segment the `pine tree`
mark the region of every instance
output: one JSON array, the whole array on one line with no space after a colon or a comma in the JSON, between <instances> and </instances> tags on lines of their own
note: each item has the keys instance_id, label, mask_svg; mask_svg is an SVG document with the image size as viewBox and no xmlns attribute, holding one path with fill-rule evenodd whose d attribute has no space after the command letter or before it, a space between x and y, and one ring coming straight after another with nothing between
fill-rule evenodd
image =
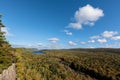
<instances>
[{"instance_id":1,"label":"pine tree","mask_svg":"<svg viewBox=\"0 0 120 80\"><path fill-rule=\"evenodd\" d=\"M5 32L1 31L3 30L1 29L5 27L2 22L1 17L2 19L2 15L0 13L0 47L6 47L4 48L10 47L10 45L6 40L5 36Z\"/></svg>"},{"instance_id":2,"label":"pine tree","mask_svg":"<svg viewBox=\"0 0 120 80\"><path fill-rule=\"evenodd\" d=\"M3 41L4 43L5 39L4 32L2 32L2 28L5 27L2 23L1 17L3 16L1 14L0 17L0 47Z\"/></svg>"},{"instance_id":3,"label":"pine tree","mask_svg":"<svg viewBox=\"0 0 120 80\"><path fill-rule=\"evenodd\" d=\"M14 57L14 53L13 49L7 41L5 37L5 32L3 32L2 28L6 28L5 27L3 24L1 19L2 15L0 15L0 74L2 71L3 70L7 68L13 63L15 58Z\"/></svg>"}]
</instances>

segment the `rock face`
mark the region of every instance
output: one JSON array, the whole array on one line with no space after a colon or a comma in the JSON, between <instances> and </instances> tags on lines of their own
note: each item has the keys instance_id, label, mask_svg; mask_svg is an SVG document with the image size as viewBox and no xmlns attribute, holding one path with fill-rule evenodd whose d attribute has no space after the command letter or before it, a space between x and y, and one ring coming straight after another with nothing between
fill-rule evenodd
<instances>
[{"instance_id":1,"label":"rock face","mask_svg":"<svg viewBox=\"0 0 120 80\"><path fill-rule=\"evenodd\" d=\"M14 63L7 69L3 70L2 74L0 74L0 80L16 80L16 75L15 64Z\"/></svg>"}]
</instances>

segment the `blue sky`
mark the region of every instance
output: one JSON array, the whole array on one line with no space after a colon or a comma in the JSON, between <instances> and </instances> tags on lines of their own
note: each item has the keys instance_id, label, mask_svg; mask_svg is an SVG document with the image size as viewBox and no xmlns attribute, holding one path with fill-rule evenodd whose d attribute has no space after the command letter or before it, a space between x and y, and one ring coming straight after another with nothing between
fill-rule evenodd
<instances>
[{"instance_id":1,"label":"blue sky","mask_svg":"<svg viewBox=\"0 0 120 80\"><path fill-rule=\"evenodd\" d=\"M2 30L7 31L6 36L7 40L14 46L21 47L21 46L28 47L36 47L41 49L46 48L53 48L51 49L58 48L91 48L96 47L94 48L101 47L120 47L120 15L119 17L120 11L120 4L119 6L120 0L108 0L110 1L104 0L0 0L0 13L4 15L3 16L2 18L3 22L6 26L6 28Z\"/></svg>"}]
</instances>

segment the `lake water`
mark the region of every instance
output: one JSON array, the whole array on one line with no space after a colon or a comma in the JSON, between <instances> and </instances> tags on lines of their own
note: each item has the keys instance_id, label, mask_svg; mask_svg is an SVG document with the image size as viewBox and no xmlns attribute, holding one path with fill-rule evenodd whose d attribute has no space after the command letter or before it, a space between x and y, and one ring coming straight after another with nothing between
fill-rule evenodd
<instances>
[{"instance_id":1,"label":"lake water","mask_svg":"<svg viewBox=\"0 0 120 80\"><path fill-rule=\"evenodd\" d=\"M32 53L37 54L43 54L45 52L39 51L35 51Z\"/></svg>"}]
</instances>

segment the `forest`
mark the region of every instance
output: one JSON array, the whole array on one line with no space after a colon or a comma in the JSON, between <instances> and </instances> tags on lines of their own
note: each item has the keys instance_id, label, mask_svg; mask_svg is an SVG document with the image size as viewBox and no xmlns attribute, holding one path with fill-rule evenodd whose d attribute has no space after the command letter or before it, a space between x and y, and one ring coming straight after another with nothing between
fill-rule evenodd
<instances>
[{"instance_id":1,"label":"forest","mask_svg":"<svg viewBox=\"0 0 120 80\"><path fill-rule=\"evenodd\" d=\"M119 49L77 49L59 50L45 50L43 54L34 54L28 49L16 48L12 50L14 53L13 55L9 53L9 54L4 53L4 55L2 54L0 54L1 58L0 59L0 67L1 71L6 68L14 62L16 65L17 78L21 80L120 80L120 58ZM110 50L111 52L108 51ZM118 50L118 54L117 52ZM14 58L13 56L14 55Z\"/></svg>"},{"instance_id":2,"label":"forest","mask_svg":"<svg viewBox=\"0 0 120 80\"><path fill-rule=\"evenodd\" d=\"M17 56L16 65L18 78L20 78L20 80L120 80L120 55L115 53L118 51L119 54L119 49L81 49L77 49L59 50L46 50L45 49L44 54L34 54L29 51L31 50L21 49L16 49L16 58ZM110 50L112 52L107 52Z\"/></svg>"}]
</instances>

